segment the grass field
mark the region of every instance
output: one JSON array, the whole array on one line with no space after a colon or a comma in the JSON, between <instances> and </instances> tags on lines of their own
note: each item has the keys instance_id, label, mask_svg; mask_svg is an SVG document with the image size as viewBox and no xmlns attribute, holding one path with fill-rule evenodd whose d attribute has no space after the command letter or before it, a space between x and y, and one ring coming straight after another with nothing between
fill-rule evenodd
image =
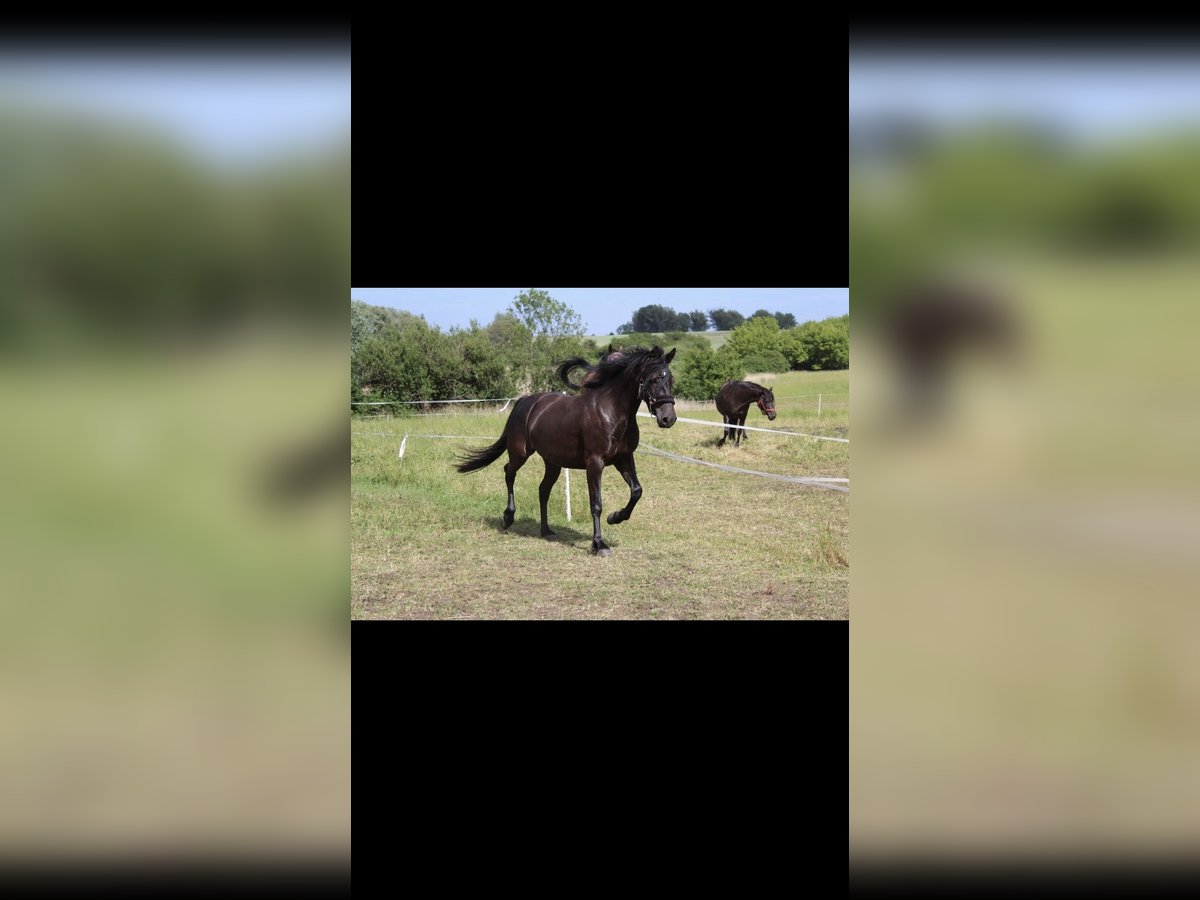
<instances>
[{"instance_id":1,"label":"grass field","mask_svg":"<svg viewBox=\"0 0 1200 900\"><path fill-rule=\"evenodd\" d=\"M563 474L549 501L549 520L558 540L540 539L537 492L543 469L540 457L532 456L516 477L516 521L507 532L499 528L505 501L503 458L484 470L462 475L453 469L457 450L489 444L499 436L509 413L486 412L462 411L422 416L352 419L351 534L352 618L613 619L844 619L849 617L849 494L674 461L639 451L636 460L644 493L630 521L614 526L602 522L603 534L614 555L604 559L590 555L591 525L585 477L576 469L570 479L572 522L566 522ZM741 447L717 447L721 429L680 422L667 431L640 417L642 445L741 468L787 475L849 477L849 444L752 432ZM761 376L775 391L779 415L773 424L754 411L746 424L848 438L848 371ZM607 468L602 482L604 516L626 504L629 490L615 470ZM721 422L712 404L680 403L679 416ZM466 435L467 439L432 439L425 434ZM403 459L397 457L403 434L409 434Z\"/></svg>"}]
</instances>

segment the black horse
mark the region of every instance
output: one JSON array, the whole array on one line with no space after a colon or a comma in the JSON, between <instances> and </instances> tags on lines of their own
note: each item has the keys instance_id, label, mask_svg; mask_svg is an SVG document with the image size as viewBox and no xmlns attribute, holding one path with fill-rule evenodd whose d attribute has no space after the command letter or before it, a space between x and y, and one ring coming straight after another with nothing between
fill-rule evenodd
<instances>
[{"instance_id":1,"label":"black horse","mask_svg":"<svg viewBox=\"0 0 1200 900\"><path fill-rule=\"evenodd\" d=\"M762 412L772 421L776 418L775 401L772 391L756 383L744 381L728 381L719 390L716 399L716 408L722 415L726 426L744 426L750 404L756 403ZM741 428L726 427L718 446L722 446L728 438L733 437L735 441L735 446L739 446L744 434Z\"/></svg>"},{"instance_id":2,"label":"black horse","mask_svg":"<svg viewBox=\"0 0 1200 900\"><path fill-rule=\"evenodd\" d=\"M580 358L566 360L558 369L559 377L568 383L566 374L576 366L588 369L578 397L560 393L538 393L518 399L500 437L493 445L467 453L457 467L459 472L471 472L488 466L507 450L509 459L504 468L509 501L503 515L503 527L508 528L514 520L515 502L513 487L516 474L534 451L543 457L546 470L539 489L542 537L554 536L547 523L547 500L563 468L586 469L594 531L592 552L605 557L612 553L601 537L601 477L605 467L614 464L632 491L627 506L606 517L610 526L628 520L642 493L633 458L640 439L635 416L640 403L644 401L660 428L669 428L677 421L671 391L674 381L669 366L676 350L629 348L606 355L593 367Z\"/></svg>"}]
</instances>

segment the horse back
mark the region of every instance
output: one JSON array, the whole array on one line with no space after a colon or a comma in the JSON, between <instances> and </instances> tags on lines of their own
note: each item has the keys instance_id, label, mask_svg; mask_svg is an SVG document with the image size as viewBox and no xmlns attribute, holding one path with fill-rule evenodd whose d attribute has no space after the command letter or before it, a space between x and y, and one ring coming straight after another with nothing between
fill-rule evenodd
<instances>
[{"instance_id":1,"label":"horse back","mask_svg":"<svg viewBox=\"0 0 1200 900\"><path fill-rule=\"evenodd\" d=\"M716 407L718 412L725 416L729 416L735 414L742 401L743 383L734 381L728 381L719 389L716 399Z\"/></svg>"}]
</instances>

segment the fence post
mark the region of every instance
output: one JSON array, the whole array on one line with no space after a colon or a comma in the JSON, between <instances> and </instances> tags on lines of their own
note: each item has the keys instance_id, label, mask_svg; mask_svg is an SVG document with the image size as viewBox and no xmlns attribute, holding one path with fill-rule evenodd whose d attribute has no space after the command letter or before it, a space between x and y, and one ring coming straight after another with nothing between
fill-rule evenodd
<instances>
[{"instance_id":1,"label":"fence post","mask_svg":"<svg viewBox=\"0 0 1200 900\"><path fill-rule=\"evenodd\" d=\"M571 508L569 467L564 469L565 475L566 509L566 518L568 522L571 521Z\"/></svg>"},{"instance_id":2,"label":"fence post","mask_svg":"<svg viewBox=\"0 0 1200 900\"><path fill-rule=\"evenodd\" d=\"M819 419L821 415L821 402L822 396L819 392L818 401L818 406L817 415Z\"/></svg>"},{"instance_id":3,"label":"fence post","mask_svg":"<svg viewBox=\"0 0 1200 900\"><path fill-rule=\"evenodd\" d=\"M404 455L406 442L407 440L408 434L404 434L399 450L398 458L402 459Z\"/></svg>"}]
</instances>

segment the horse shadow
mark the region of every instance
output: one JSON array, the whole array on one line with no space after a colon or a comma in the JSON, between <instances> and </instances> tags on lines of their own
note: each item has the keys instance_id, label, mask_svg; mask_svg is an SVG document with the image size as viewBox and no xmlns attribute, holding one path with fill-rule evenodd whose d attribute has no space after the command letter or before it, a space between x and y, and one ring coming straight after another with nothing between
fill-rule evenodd
<instances>
[{"instance_id":1,"label":"horse shadow","mask_svg":"<svg viewBox=\"0 0 1200 900\"><path fill-rule=\"evenodd\" d=\"M501 516L489 516L484 519L485 524L494 527L497 531L540 540L566 544L576 541L583 541L590 545L593 537L590 527L587 532L579 531L573 527L559 523L551 526L556 535L552 537L542 538L540 531L540 519L533 517L515 520L507 529L503 527L503 521Z\"/></svg>"}]
</instances>

